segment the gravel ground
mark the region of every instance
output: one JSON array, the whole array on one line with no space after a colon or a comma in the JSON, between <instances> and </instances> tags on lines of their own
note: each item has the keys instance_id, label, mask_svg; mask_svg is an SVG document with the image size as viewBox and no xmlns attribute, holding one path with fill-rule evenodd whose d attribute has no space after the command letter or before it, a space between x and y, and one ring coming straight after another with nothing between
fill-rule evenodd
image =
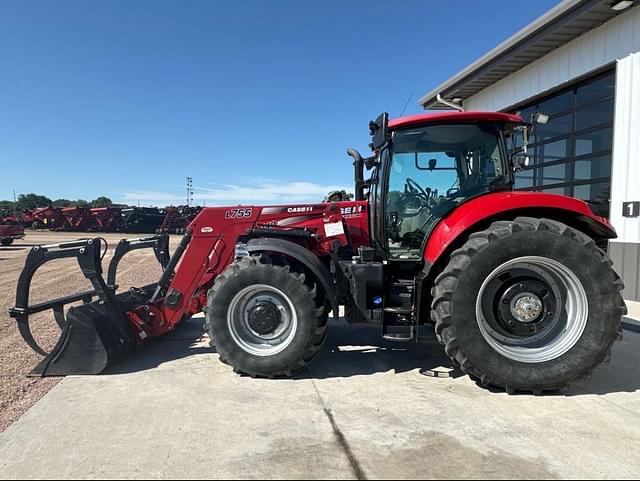
<instances>
[{"instance_id":1,"label":"gravel ground","mask_svg":"<svg viewBox=\"0 0 640 481\"><path fill-rule=\"evenodd\" d=\"M9 317L8 310L15 303L15 288L27 254L32 245L52 244L86 237L85 233L28 232L26 238L9 247L0 247L0 432L2 432L59 382L59 378L36 379L25 376L42 359L26 345L17 330L15 321ZM31 288L30 301L36 303L90 289L90 284L81 273L74 259L52 262L42 267L35 275ZM134 286L142 286L157 281L161 271L151 250L131 252L121 263L118 280L121 290ZM49 311L31 317L32 329L38 342L46 348L52 347L57 340L60 332ZM110 248L104 261L105 270L121 234L101 234L107 239ZM179 237L172 237L171 244L173 250L179 241Z\"/></svg>"}]
</instances>

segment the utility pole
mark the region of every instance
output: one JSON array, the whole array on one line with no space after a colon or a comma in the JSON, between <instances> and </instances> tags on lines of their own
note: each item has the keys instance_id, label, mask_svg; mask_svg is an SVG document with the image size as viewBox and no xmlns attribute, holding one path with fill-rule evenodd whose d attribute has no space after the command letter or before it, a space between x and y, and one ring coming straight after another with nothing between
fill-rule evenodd
<instances>
[{"instance_id":1,"label":"utility pole","mask_svg":"<svg viewBox=\"0 0 640 481\"><path fill-rule=\"evenodd\" d=\"M186 177L187 183L187 207L190 207L193 202L193 193L194 195L193 186L193 181L192 177Z\"/></svg>"},{"instance_id":2,"label":"utility pole","mask_svg":"<svg viewBox=\"0 0 640 481\"><path fill-rule=\"evenodd\" d=\"M17 217L17 198L15 189L13 189L13 194L14 204L13 213L14 217Z\"/></svg>"}]
</instances>

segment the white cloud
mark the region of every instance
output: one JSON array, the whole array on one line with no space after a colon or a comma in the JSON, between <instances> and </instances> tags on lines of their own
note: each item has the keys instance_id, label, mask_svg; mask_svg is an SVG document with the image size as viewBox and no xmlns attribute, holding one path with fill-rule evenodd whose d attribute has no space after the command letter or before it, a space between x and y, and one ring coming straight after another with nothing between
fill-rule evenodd
<instances>
[{"instance_id":1,"label":"white cloud","mask_svg":"<svg viewBox=\"0 0 640 481\"><path fill-rule=\"evenodd\" d=\"M256 180L242 185L230 184L221 185L211 188L195 187L194 201L201 206L205 201L207 205L244 204L249 204L311 202L320 202L330 191L343 190L351 191L352 187L336 185L326 185L303 181L283 183L264 179ZM162 206L172 204L184 204L186 195L181 192L158 192L142 190L133 190L123 194L122 203Z\"/></svg>"}]
</instances>

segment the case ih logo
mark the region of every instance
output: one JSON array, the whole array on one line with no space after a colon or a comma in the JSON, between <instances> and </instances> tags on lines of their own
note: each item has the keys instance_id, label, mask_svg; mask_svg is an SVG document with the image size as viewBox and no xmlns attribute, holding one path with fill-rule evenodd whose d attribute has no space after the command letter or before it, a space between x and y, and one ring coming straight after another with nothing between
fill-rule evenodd
<instances>
[{"instance_id":1,"label":"case ih logo","mask_svg":"<svg viewBox=\"0 0 640 481\"><path fill-rule=\"evenodd\" d=\"M305 213L314 211L312 206L306 206L304 207L291 207L287 208L287 212L290 213Z\"/></svg>"},{"instance_id":2,"label":"case ih logo","mask_svg":"<svg viewBox=\"0 0 640 481\"><path fill-rule=\"evenodd\" d=\"M351 207L347 207L341 208L341 212L342 216L362 213L364 209L364 206L355 206Z\"/></svg>"}]
</instances>

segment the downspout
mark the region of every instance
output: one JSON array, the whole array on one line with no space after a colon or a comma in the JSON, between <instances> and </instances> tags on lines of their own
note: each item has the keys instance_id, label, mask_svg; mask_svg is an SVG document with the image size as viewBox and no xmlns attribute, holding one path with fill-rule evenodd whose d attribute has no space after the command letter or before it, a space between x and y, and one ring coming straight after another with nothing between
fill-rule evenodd
<instances>
[{"instance_id":1,"label":"downspout","mask_svg":"<svg viewBox=\"0 0 640 481\"><path fill-rule=\"evenodd\" d=\"M454 102L447 100L442 97L440 93L436 97L438 102L461 112L464 112L465 110L462 106Z\"/></svg>"}]
</instances>

